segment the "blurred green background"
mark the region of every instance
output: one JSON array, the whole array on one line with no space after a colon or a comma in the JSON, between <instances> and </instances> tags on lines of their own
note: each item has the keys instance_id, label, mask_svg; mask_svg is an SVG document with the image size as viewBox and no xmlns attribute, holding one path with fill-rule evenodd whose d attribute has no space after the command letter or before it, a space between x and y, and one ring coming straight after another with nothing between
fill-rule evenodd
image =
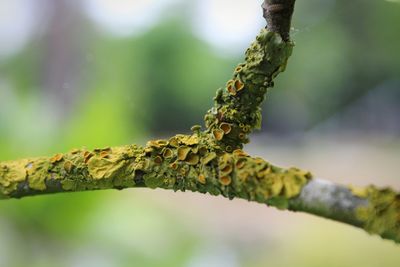
<instances>
[{"instance_id":1,"label":"blurred green background","mask_svg":"<svg viewBox=\"0 0 400 267\"><path fill-rule=\"evenodd\" d=\"M0 161L32 156L45 155L82 147L92 148L133 143L144 144L147 139L165 137L177 132L187 132L191 125L201 122L204 113L211 106L213 93L229 79L235 65L243 60L243 52L264 24L260 7L261 1L229 0L1 0L0 5ZM27 266L105 266L252 266L400 266L400 247L348 226L307 215L284 212L239 200L231 201L217 197L141 189L64 194L0 202L0 266L14 267ZM264 106L263 130L255 134L246 149L252 154L262 156L281 166L296 166L312 170L317 176L343 183L390 185L400 190L398 171L400 160L400 1L330 0L297 1L292 31L296 46L286 72L279 77Z\"/></svg>"}]
</instances>

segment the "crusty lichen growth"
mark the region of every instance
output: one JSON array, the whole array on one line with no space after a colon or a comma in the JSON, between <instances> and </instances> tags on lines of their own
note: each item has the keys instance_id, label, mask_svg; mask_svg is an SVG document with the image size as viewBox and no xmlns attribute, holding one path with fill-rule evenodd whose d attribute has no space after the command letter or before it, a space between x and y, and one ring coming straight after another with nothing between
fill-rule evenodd
<instances>
[{"instance_id":1,"label":"crusty lichen growth","mask_svg":"<svg viewBox=\"0 0 400 267\"><path fill-rule=\"evenodd\" d=\"M118 188L139 187L160 188L184 191L188 190L215 195L222 195L229 198L241 198L262 203L268 203L281 208L287 207L288 200L297 196L303 187L311 177L309 173L294 168L284 169L274 166L259 158L253 158L238 149L230 153L223 152L209 140L208 134L197 131L191 135L177 135L167 140L161 140L149 141L145 147L131 146L112 148L96 149L92 151L84 150L74 150L65 154L57 154L50 158L44 158L30 159L0 163L0 193L3 198L21 197L43 193Z\"/></svg>"},{"instance_id":2,"label":"crusty lichen growth","mask_svg":"<svg viewBox=\"0 0 400 267\"><path fill-rule=\"evenodd\" d=\"M238 65L235 70L232 79L228 81L224 89L220 88L214 100L214 107L208 111L205 117L205 121L208 132L214 139L225 151L230 152L237 148L242 148L243 144L248 143L248 134L261 127L261 106L268 88L273 86L273 80L279 73L284 71L286 67L287 61L292 52L294 44L290 41L283 41L279 34L263 29L246 52L245 62Z\"/></svg>"},{"instance_id":3,"label":"crusty lichen growth","mask_svg":"<svg viewBox=\"0 0 400 267\"><path fill-rule=\"evenodd\" d=\"M367 199L369 204L366 206L362 206L357 209L356 214L357 217L363 224L364 229L371 234L376 234L400 243L400 194L389 188L379 189L374 186L369 186L369 187L358 189L352 189L354 194L359 197Z\"/></svg>"},{"instance_id":4,"label":"crusty lichen growth","mask_svg":"<svg viewBox=\"0 0 400 267\"><path fill-rule=\"evenodd\" d=\"M168 140L151 141L145 149L146 154L136 161L134 169L140 170L143 174L142 178L145 185L151 188L163 188L183 191L187 190L216 195L222 195L229 198L241 198L262 203L272 202L276 199L283 200L278 202L281 208L285 206L285 201L298 195L303 187L311 177L309 173L294 168L288 169L279 168L259 158L252 158L241 150L237 149L230 153L222 151L210 141L208 133L197 132L192 135L177 135ZM163 155L169 154L168 159Z\"/></svg>"},{"instance_id":5,"label":"crusty lichen growth","mask_svg":"<svg viewBox=\"0 0 400 267\"><path fill-rule=\"evenodd\" d=\"M339 205L328 198L320 198L317 206L311 201L305 202L307 198L307 189L319 184L309 173L295 168L284 169L274 166L262 159L251 157L241 150L243 144L248 143L248 134L261 125L260 107L268 87L272 87L274 78L285 69L287 60L291 53L293 45L290 41L283 41L279 35L263 29L246 53L246 62L236 68L232 79L227 83L225 88L218 90L213 108L205 115L206 131L201 131L200 125L192 126L192 135L177 135L167 140L149 141L145 147L131 145L120 147L89 150L77 149L65 154L57 154L49 158L44 157L5 162L0 162L0 198L18 198L31 195L59 192L70 192L101 189L122 189L132 187L162 188L183 191L187 190L232 198L240 198L270 205L283 209L308 212L363 227L369 232L400 242L400 195L389 189L379 190L374 187L352 193L341 187L331 196L344 195L351 198L357 195L357 200L349 206L344 202ZM335 211L343 206L342 211Z\"/></svg>"},{"instance_id":6,"label":"crusty lichen growth","mask_svg":"<svg viewBox=\"0 0 400 267\"><path fill-rule=\"evenodd\" d=\"M109 188L121 188L137 186L206 192L216 195L221 194L228 197L239 197L264 203L268 200L272 204L285 208L285 200L298 194L311 175L296 169L285 170L273 166L263 160L250 158L238 149L248 140L247 135L255 128L259 128L261 124L260 105L264 98L267 88L273 86L273 80L277 74L285 69L287 60L292 51L293 43L283 41L279 35L263 29L246 53L246 62L236 67L232 81L228 81L225 90L219 90L215 99L215 106L206 115L206 131L202 132L200 126L194 126L192 135L177 135L168 140L150 141L146 147L128 146L117 148L97 149L93 151L77 150L64 154L58 154L50 158L42 158L2 163L0 167L0 192L5 197L18 197L45 192L76 191Z\"/></svg>"},{"instance_id":7,"label":"crusty lichen growth","mask_svg":"<svg viewBox=\"0 0 400 267\"><path fill-rule=\"evenodd\" d=\"M129 171L127 167L129 163L141 149L135 146L125 146L127 147L97 149L90 151L84 149L80 150L74 150L65 154L57 154L49 158L36 158L0 163L0 194L3 198L18 197L43 193L90 190L133 186L134 184L127 176Z\"/></svg>"}]
</instances>

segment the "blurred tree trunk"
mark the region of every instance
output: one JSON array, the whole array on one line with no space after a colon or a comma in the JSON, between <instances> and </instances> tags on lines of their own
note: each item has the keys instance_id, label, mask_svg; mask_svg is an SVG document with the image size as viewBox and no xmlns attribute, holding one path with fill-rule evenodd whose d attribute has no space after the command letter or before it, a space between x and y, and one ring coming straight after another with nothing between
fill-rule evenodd
<instances>
[{"instance_id":1,"label":"blurred tree trunk","mask_svg":"<svg viewBox=\"0 0 400 267\"><path fill-rule=\"evenodd\" d=\"M72 110L78 95L82 93L77 91L84 87L78 85L80 81L80 67L82 64L81 56L78 51L83 50L79 48L76 40L81 40L84 32L83 22L82 24L83 17L81 12L74 3L68 0L46 0L42 2L43 8L48 10L48 18L46 36L43 43L44 55L42 65L42 88L45 90L43 96L48 102L48 106L53 107L53 114L58 122L62 122ZM79 41L79 45L83 44Z\"/></svg>"}]
</instances>

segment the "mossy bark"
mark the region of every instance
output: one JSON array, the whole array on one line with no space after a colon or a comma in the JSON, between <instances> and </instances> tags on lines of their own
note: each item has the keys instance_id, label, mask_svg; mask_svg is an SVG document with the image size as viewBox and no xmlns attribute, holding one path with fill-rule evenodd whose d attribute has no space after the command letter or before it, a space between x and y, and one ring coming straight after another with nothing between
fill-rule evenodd
<instances>
[{"instance_id":1,"label":"mossy bark","mask_svg":"<svg viewBox=\"0 0 400 267\"><path fill-rule=\"evenodd\" d=\"M130 145L122 147L96 149L92 151L84 150L74 150L68 153L45 157L5 162L0 162L0 198L15 198L50 193L106 189L120 189L134 187L160 188L183 191L187 190L214 195L222 195L228 198L239 198L271 205L281 209L306 212L340 221L360 227L371 233L400 242L400 195L390 189L379 190L374 187L356 190L333 184L322 186L320 180L312 179L311 173L294 168L285 169L275 166L260 158L252 158L240 149L247 142L249 133L261 125L260 106L264 99L267 88L273 86L273 79L285 69L287 61L292 52L293 42L281 38L280 34L263 29L246 53L246 61L238 65L225 87L218 90L214 106L205 116L206 129L202 131L200 126L193 126L193 135L177 135L167 140L149 141L145 147Z\"/></svg>"},{"instance_id":2,"label":"mossy bark","mask_svg":"<svg viewBox=\"0 0 400 267\"><path fill-rule=\"evenodd\" d=\"M132 145L121 147L97 149L92 151L82 150L75 150L68 153L55 155L49 158L40 158L6 162L0 163L0 194L2 198L19 198L31 195L60 192L69 192L104 189L138 187L159 188L183 191L187 190L215 195L222 195L229 198L241 198L262 203L275 202L281 208L287 208L289 199L296 197L311 176L308 172L304 172L295 168L285 169L277 167L260 158L252 158L241 150L236 150L231 153L226 153L210 145L207 136L201 133L195 133L191 135L178 135L166 140L149 141L146 147L140 147Z\"/></svg>"},{"instance_id":3,"label":"mossy bark","mask_svg":"<svg viewBox=\"0 0 400 267\"><path fill-rule=\"evenodd\" d=\"M225 87L217 90L217 94L214 99L214 107L208 111L205 117L206 132L210 134L219 146L227 152L231 152L237 148L242 148L243 144L248 143L248 136L253 130L261 128L261 105L264 100L268 88L273 86L273 80L279 73L285 70L288 59L291 55L294 44L290 41L284 42L279 34L263 29L251 45L246 52L245 62L238 65L235 69L232 79L227 82Z\"/></svg>"},{"instance_id":4,"label":"mossy bark","mask_svg":"<svg viewBox=\"0 0 400 267\"><path fill-rule=\"evenodd\" d=\"M299 196L289 200L289 209L293 211L301 211L338 221L362 228L369 233L378 235L383 238L392 240L400 244L400 194L389 188L379 189L374 186L359 188L349 187L318 179L312 179L303 187Z\"/></svg>"}]
</instances>

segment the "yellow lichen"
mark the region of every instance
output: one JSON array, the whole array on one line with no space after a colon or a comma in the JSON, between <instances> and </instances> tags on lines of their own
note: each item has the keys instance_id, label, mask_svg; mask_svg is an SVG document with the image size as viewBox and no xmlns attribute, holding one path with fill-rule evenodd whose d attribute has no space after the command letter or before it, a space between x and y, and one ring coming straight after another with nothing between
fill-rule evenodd
<instances>
[{"instance_id":1,"label":"yellow lichen","mask_svg":"<svg viewBox=\"0 0 400 267\"><path fill-rule=\"evenodd\" d=\"M72 154L77 154L81 152L81 150L79 149L75 149L77 148L73 149L69 152Z\"/></svg>"},{"instance_id":2,"label":"yellow lichen","mask_svg":"<svg viewBox=\"0 0 400 267\"><path fill-rule=\"evenodd\" d=\"M227 88L229 85L233 85L234 81L235 80L230 79L232 80L228 80L226 84Z\"/></svg>"},{"instance_id":3,"label":"yellow lichen","mask_svg":"<svg viewBox=\"0 0 400 267\"><path fill-rule=\"evenodd\" d=\"M239 73L243 70L242 66L237 66L239 67L236 67L234 72L235 74Z\"/></svg>"},{"instance_id":4,"label":"yellow lichen","mask_svg":"<svg viewBox=\"0 0 400 267\"><path fill-rule=\"evenodd\" d=\"M106 151L101 151L99 155L101 156L99 157L106 158L109 156L110 152L111 151L108 151L104 150Z\"/></svg>"},{"instance_id":5,"label":"yellow lichen","mask_svg":"<svg viewBox=\"0 0 400 267\"><path fill-rule=\"evenodd\" d=\"M199 174L197 180L202 184L206 184L206 176L203 174Z\"/></svg>"},{"instance_id":6,"label":"yellow lichen","mask_svg":"<svg viewBox=\"0 0 400 267\"><path fill-rule=\"evenodd\" d=\"M227 86L227 89L229 93L233 96L234 96L238 93L237 92L233 84L231 84Z\"/></svg>"},{"instance_id":7,"label":"yellow lichen","mask_svg":"<svg viewBox=\"0 0 400 267\"><path fill-rule=\"evenodd\" d=\"M230 174L233 170L232 166L230 165L226 165L225 167L220 170L220 175L225 176Z\"/></svg>"},{"instance_id":8,"label":"yellow lichen","mask_svg":"<svg viewBox=\"0 0 400 267\"><path fill-rule=\"evenodd\" d=\"M246 162L246 159L244 158L239 159L236 163L236 167L237 169L241 169L245 166Z\"/></svg>"},{"instance_id":9,"label":"yellow lichen","mask_svg":"<svg viewBox=\"0 0 400 267\"><path fill-rule=\"evenodd\" d=\"M165 159L169 159L173 157L173 155L174 155L172 150L168 148L165 148L163 152L163 156Z\"/></svg>"},{"instance_id":10,"label":"yellow lichen","mask_svg":"<svg viewBox=\"0 0 400 267\"><path fill-rule=\"evenodd\" d=\"M192 153L197 154L199 151L199 146L194 146L196 147L192 147L191 150Z\"/></svg>"},{"instance_id":11,"label":"yellow lichen","mask_svg":"<svg viewBox=\"0 0 400 267\"><path fill-rule=\"evenodd\" d=\"M245 182L250 175L250 173L248 171L244 170L243 171L239 171L237 174L238 180L243 183L244 182Z\"/></svg>"},{"instance_id":12,"label":"yellow lichen","mask_svg":"<svg viewBox=\"0 0 400 267\"><path fill-rule=\"evenodd\" d=\"M168 141L164 140L160 139L162 140L152 140L147 142L147 145L148 147L161 148L167 145L168 143Z\"/></svg>"},{"instance_id":13,"label":"yellow lichen","mask_svg":"<svg viewBox=\"0 0 400 267\"><path fill-rule=\"evenodd\" d=\"M232 181L231 177L227 176L222 176L224 177L220 177L219 180L222 185L226 186L230 185Z\"/></svg>"},{"instance_id":14,"label":"yellow lichen","mask_svg":"<svg viewBox=\"0 0 400 267\"><path fill-rule=\"evenodd\" d=\"M194 125L191 127L191 131L193 132L197 132L196 133L200 131L202 127L201 125Z\"/></svg>"},{"instance_id":15,"label":"yellow lichen","mask_svg":"<svg viewBox=\"0 0 400 267\"><path fill-rule=\"evenodd\" d=\"M235 81L234 86L237 92L238 92L244 89L244 83L243 83L238 79L236 80Z\"/></svg>"},{"instance_id":16,"label":"yellow lichen","mask_svg":"<svg viewBox=\"0 0 400 267\"><path fill-rule=\"evenodd\" d=\"M229 153L231 153L233 150L232 146L228 145L225 147L225 151Z\"/></svg>"},{"instance_id":17,"label":"yellow lichen","mask_svg":"<svg viewBox=\"0 0 400 267\"><path fill-rule=\"evenodd\" d=\"M238 138L242 140L246 138L246 134L242 132L240 133L239 133L238 137L240 137Z\"/></svg>"},{"instance_id":18,"label":"yellow lichen","mask_svg":"<svg viewBox=\"0 0 400 267\"><path fill-rule=\"evenodd\" d=\"M181 161L185 160L191 150L191 148L187 146L182 146L178 148L177 152L177 156L178 160L182 160Z\"/></svg>"},{"instance_id":19,"label":"yellow lichen","mask_svg":"<svg viewBox=\"0 0 400 267\"><path fill-rule=\"evenodd\" d=\"M67 160L66 162L65 160L64 167L63 165L65 171L68 173L70 173L72 170L74 165L73 164L71 161Z\"/></svg>"},{"instance_id":20,"label":"yellow lichen","mask_svg":"<svg viewBox=\"0 0 400 267\"><path fill-rule=\"evenodd\" d=\"M161 156L157 155L154 159L154 162L159 165L163 162L163 160Z\"/></svg>"},{"instance_id":21,"label":"yellow lichen","mask_svg":"<svg viewBox=\"0 0 400 267\"><path fill-rule=\"evenodd\" d=\"M360 197L368 200L368 206L360 206L356 211L357 218L364 223L365 230L373 234L378 234L387 238L400 242L400 194L389 188L379 189L373 186L370 186L360 190L352 188L353 193Z\"/></svg>"},{"instance_id":22,"label":"yellow lichen","mask_svg":"<svg viewBox=\"0 0 400 267\"><path fill-rule=\"evenodd\" d=\"M133 165L133 169L135 170L139 170L144 171L148 170L150 166L150 160L148 159L143 159L139 160L140 161L134 163Z\"/></svg>"},{"instance_id":23,"label":"yellow lichen","mask_svg":"<svg viewBox=\"0 0 400 267\"><path fill-rule=\"evenodd\" d=\"M209 153L204 157L202 159L202 164L206 165L218 156L217 155L215 152L211 152Z\"/></svg>"},{"instance_id":24,"label":"yellow lichen","mask_svg":"<svg viewBox=\"0 0 400 267\"><path fill-rule=\"evenodd\" d=\"M168 144L173 147L178 148L179 146L179 141L177 137L172 137L171 139L170 137Z\"/></svg>"},{"instance_id":25,"label":"yellow lichen","mask_svg":"<svg viewBox=\"0 0 400 267\"><path fill-rule=\"evenodd\" d=\"M196 135L191 135L189 136L182 136L180 140L183 144L190 146L195 145L199 143L199 137Z\"/></svg>"},{"instance_id":26,"label":"yellow lichen","mask_svg":"<svg viewBox=\"0 0 400 267\"><path fill-rule=\"evenodd\" d=\"M221 123L220 126L220 128L224 133L226 135L230 133L232 129L231 125L228 123Z\"/></svg>"},{"instance_id":27,"label":"yellow lichen","mask_svg":"<svg viewBox=\"0 0 400 267\"><path fill-rule=\"evenodd\" d=\"M281 194L282 190L284 187L284 183L282 179L284 177L281 175L269 175L265 177L265 180L264 180L267 186L269 194L272 196L278 196Z\"/></svg>"},{"instance_id":28,"label":"yellow lichen","mask_svg":"<svg viewBox=\"0 0 400 267\"><path fill-rule=\"evenodd\" d=\"M260 104L267 87L272 84L272 80L278 72L283 70L293 45L281 41L276 34L263 30L259 37L246 53L246 62L238 65L231 80L226 84L226 88L218 91L214 106L205 117L207 130L202 133L199 125L192 127L193 135L177 135L167 140L156 140L148 142L146 148L128 147L117 149L97 149L80 153L71 152L60 159L44 160L39 165L37 161L29 165L25 161L21 172L14 170L0 170L2 178L0 184L1 195L17 187L17 183L11 178L18 175L18 180L24 182L28 175L29 187L45 191L47 177L51 180L59 179L63 190L82 190L98 188L116 187L120 188L135 184L148 186L152 188L160 187L177 190L200 190L197 186L201 185L202 191L216 195L221 194L231 197L239 197L263 203L267 203L269 197L294 196L302 186L298 177L303 175L293 170L285 172L278 168L272 171L264 161L248 157L243 151L235 150L232 154L226 153L242 146L247 140L247 136L261 121ZM281 190L277 190L272 183L276 180ZM63 160L63 164L51 164Z\"/></svg>"},{"instance_id":29,"label":"yellow lichen","mask_svg":"<svg viewBox=\"0 0 400 267\"><path fill-rule=\"evenodd\" d=\"M178 164L177 162L174 162L170 164L169 167L174 170L177 170L179 165Z\"/></svg>"},{"instance_id":30,"label":"yellow lichen","mask_svg":"<svg viewBox=\"0 0 400 267\"><path fill-rule=\"evenodd\" d=\"M184 168L184 166L182 166L179 170L180 174L183 176L185 176L187 174L188 170L189 169Z\"/></svg>"},{"instance_id":31,"label":"yellow lichen","mask_svg":"<svg viewBox=\"0 0 400 267\"><path fill-rule=\"evenodd\" d=\"M198 154L202 156L206 155L209 151L206 146L199 146L198 149Z\"/></svg>"},{"instance_id":32,"label":"yellow lichen","mask_svg":"<svg viewBox=\"0 0 400 267\"><path fill-rule=\"evenodd\" d=\"M243 132L247 133L250 132L250 126L246 125L242 128Z\"/></svg>"},{"instance_id":33,"label":"yellow lichen","mask_svg":"<svg viewBox=\"0 0 400 267\"><path fill-rule=\"evenodd\" d=\"M217 129L213 131L213 135L216 140L218 141L222 140L224 135L224 131L220 129Z\"/></svg>"},{"instance_id":34,"label":"yellow lichen","mask_svg":"<svg viewBox=\"0 0 400 267\"><path fill-rule=\"evenodd\" d=\"M237 149L233 151L232 154L237 157L249 157L249 155L247 153L240 149Z\"/></svg>"},{"instance_id":35,"label":"yellow lichen","mask_svg":"<svg viewBox=\"0 0 400 267\"><path fill-rule=\"evenodd\" d=\"M54 155L51 159L50 157L50 162L53 163L55 163L61 161L63 158L63 154L58 154Z\"/></svg>"},{"instance_id":36,"label":"yellow lichen","mask_svg":"<svg viewBox=\"0 0 400 267\"><path fill-rule=\"evenodd\" d=\"M190 165L197 165L199 161L200 157L197 154L191 153L186 157L186 162Z\"/></svg>"},{"instance_id":37,"label":"yellow lichen","mask_svg":"<svg viewBox=\"0 0 400 267\"><path fill-rule=\"evenodd\" d=\"M149 146L144 148L144 152L147 154L151 154L154 150L154 148Z\"/></svg>"},{"instance_id":38,"label":"yellow lichen","mask_svg":"<svg viewBox=\"0 0 400 267\"><path fill-rule=\"evenodd\" d=\"M84 159L84 162L87 163L94 154L88 151L85 151L83 155Z\"/></svg>"}]
</instances>

